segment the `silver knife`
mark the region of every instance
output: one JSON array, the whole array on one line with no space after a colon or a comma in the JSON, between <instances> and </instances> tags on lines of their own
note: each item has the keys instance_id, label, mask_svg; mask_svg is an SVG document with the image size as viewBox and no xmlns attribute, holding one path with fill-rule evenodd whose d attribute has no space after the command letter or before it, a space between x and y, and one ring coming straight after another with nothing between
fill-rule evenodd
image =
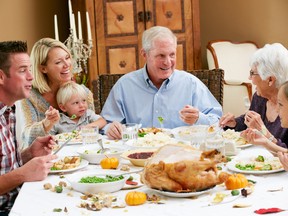
<instances>
[{"instance_id":1,"label":"silver knife","mask_svg":"<svg viewBox=\"0 0 288 216\"><path fill-rule=\"evenodd\" d=\"M65 141L60 147L61 148L59 148L52 154L55 155L57 153L66 145L74 138L72 137L71 137Z\"/></svg>"}]
</instances>

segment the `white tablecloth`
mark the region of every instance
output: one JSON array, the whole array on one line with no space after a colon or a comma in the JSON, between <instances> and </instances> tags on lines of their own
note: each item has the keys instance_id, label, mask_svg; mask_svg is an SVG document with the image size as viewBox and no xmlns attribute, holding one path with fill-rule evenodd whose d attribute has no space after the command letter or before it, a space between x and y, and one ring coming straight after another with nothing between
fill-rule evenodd
<instances>
[{"instance_id":1,"label":"white tablecloth","mask_svg":"<svg viewBox=\"0 0 288 216\"><path fill-rule=\"evenodd\" d=\"M44 181L24 183L10 214L12 216L16 216L67 215L73 215L78 216L85 215L115 215L119 216L126 215L141 215L154 216L164 215L168 216L203 215L231 216L256 215L253 211L262 208L279 207L277 208L287 209L288 186L288 176L286 172L282 172L266 175L247 175L247 178L256 181L255 189L253 193L246 198L241 196L235 200L231 199L220 204L209 206L217 191L226 191L224 185L218 185L208 193L192 198L173 198L162 196L162 204L155 204L148 202L139 206L127 206L124 208L115 209L109 208L104 208L100 211L91 211L78 207L81 202L80 196L83 194L64 188L63 193L57 193L42 189L43 185L48 182L55 186L60 181L65 181L65 178L60 180L59 175L49 175ZM255 146L241 150L238 156L260 155L271 155L265 149ZM76 150L80 147L76 145L72 145L64 148L60 151L62 155L69 155L76 154ZM114 193L120 202L124 202L124 198L128 190L123 190ZM150 195L157 194L145 186L133 190L143 191ZM233 204L249 204L252 206L245 208L233 208ZM53 209L58 208L64 209L66 207L69 212L53 212ZM267 189L277 189L283 187L283 191L273 192L268 192ZM89 165L86 169L99 169L98 165ZM288 213L285 211L276 215L287 215ZM121 164L129 164L128 161L122 160ZM72 192L72 196L68 196L68 191ZM136 167L131 166L134 170Z\"/></svg>"}]
</instances>

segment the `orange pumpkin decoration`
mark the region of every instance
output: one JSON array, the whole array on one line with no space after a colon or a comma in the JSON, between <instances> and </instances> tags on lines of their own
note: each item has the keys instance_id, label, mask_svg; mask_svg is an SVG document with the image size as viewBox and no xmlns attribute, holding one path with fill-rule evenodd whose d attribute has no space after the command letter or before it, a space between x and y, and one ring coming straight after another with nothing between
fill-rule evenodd
<instances>
[{"instance_id":1,"label":"orange pumpkin decoration","mask_svg":"<svg viewBox=\"0 0 288 216\"><path fill-rule=\"evenodd\" d=\"M114 157L108 158L109 157L105 158L100 161L100 166L101 164L102 169L117 169L118 165L119 165L119 161L118 158L112 158Z\"/></svg>"},{"instance_id":2,"label":"orange pumpkin decoration","mask_svg":"<svg viewBox=\"0 0 288 216\"><path fill-rule=\"evenodd\" d=\"M225 182L225 185L228 190L233 190L237 189L244 188L248 185L248 181L246 177L244 175L240 174L232 174L232 176L231 174Z\"/></svg>"},{"instance_id":3,"label":"orange pumpkin decoration","mask_svg":"<svg viewBox=\"0 0 288 216\"><path fill-rule=\"evenodd\" d=\"M125 199L126 204L131 206L140 205L145 203L147 199L147 195L143 192L135 191L131 191L126 194Z\"/></svg>"}]
</instances>

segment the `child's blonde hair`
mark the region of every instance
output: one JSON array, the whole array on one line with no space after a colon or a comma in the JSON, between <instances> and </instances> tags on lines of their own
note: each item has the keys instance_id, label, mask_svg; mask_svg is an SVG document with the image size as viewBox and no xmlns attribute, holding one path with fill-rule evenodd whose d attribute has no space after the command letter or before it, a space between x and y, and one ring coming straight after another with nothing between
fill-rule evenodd
<instances>
[{"instance_id":1,"label":"child's blonde hair","mask_svg":"<svg viewBox=\"0 0 288 216\"><path fill-rule=\"evenodd\" d=\"M73 95L78 95L84 99L87 99L88 96L85 90L82 86L78 84L73 81L69 81L65 83L64 83L59 89L57 93L56 98L58 105L60 104L64 105L65 104L71 99Z\"/></svg>"}]
</instances>

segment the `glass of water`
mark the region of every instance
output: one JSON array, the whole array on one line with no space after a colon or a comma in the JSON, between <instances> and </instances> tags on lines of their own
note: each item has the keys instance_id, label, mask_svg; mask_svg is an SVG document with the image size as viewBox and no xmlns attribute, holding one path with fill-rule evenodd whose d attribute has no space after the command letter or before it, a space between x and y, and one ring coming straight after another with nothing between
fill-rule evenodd
<instances>
[{"instance_id":1,"label":"glass of water","mask_svg":"<svg viewBox=\"0 0 288 216\"><path fill-rule=\"evenodd\" d=\"M99 135L99 130L98 126L92 127L86 126L88 127L82 127L81 129L81 133L82 137L83 145L92 144L97 144L97 140L98 140L100 136Z\"/></svg>"},{"instance_id":2,"label":"glass of water","mask_svg":"<svg viewBox=\"0 0 288 216\"><path fill-rule=\"evenodd\" d=\"M127 140L132 140L136 141L138 136L138 129L139 125L135 123L127 123L122 125L122 140L125 142L129 141Z\"/></svg>"}]
</instances>

